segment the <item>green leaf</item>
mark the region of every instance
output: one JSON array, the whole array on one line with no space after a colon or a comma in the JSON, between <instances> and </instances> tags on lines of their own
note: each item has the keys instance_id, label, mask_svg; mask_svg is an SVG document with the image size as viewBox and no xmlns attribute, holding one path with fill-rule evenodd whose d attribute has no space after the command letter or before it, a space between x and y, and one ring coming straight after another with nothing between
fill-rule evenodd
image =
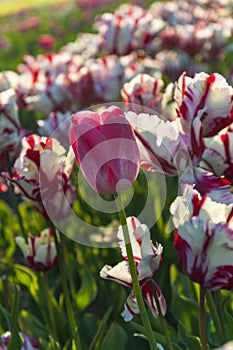
<instances>
[{"instance_id":1,"label":"green leaf","mask_svg":"<svg viewBox=\"0 0 233 350\"><path fill-rule=\"evenodd\" d=\"M171 268L171 274L172 296L172 311L174 316L178 322L182 322L185 326L187 330L188 334L197 335L199 334L198 323L198 303L195 299L196 291L194 285L192 289L192 282L180 271L173 265Z\"/></svg>"},{"instance_id":2,"label":"green leaf","mask_svg":"<svg viewBox=\"0 0 233 350\"><path fill-rule=\"evenodd\" d=\"M192 335L188 335L186 327L186 325L185 325L180 321L178 325L178 334L180 342L182 346L182 349L187 349L187 350L191 349L200 350L202 349L200 339L197 337Z\"/></svg>"},{"instance_id":3,"label":"green leaf","mask_svg":"<svg viewBox=\"0 0 233 350\"><path fill-rule=\"evenodd\" d=\"M89 344L91 344L92 341L98 329L98 321L93 315L85 312L80 322L78 329L80 336L81 334L81 339L83 347L83 349L87 349Z\"/></svg>"},{"instance_id":4,"label":"green leaf","mask_svg":"<svg viewBox=\"0 0 233 350\"><path fill-rule=\"evenodd\" d=\"M39 290L38 282L38 278L36 274L29 268L25 266L21 265L15 264L15 277L17 282L27 287L29 290L31 294L37 303L38 303L38 288Z\"/></svg>"},{"instance_id":5,"label":"green leaf","mask_svg":"<svg viewBox=\"0 0 233 350\"><path fill-rule=\"evenodd\" d=\"M11 320L11 316L9 312L0 304L0 316L2 313L2 315L5 319L7 323L7 328L10 329L11 329L12 325Z\"/></svg>"},{"instance_id":6,"label":"green leaf","mask_svg":"<svg viewBox=\"0 0 233 350\"><path fill-rule=\"evenodd\" d=\"M95 300L97 293L97 287L96 282L93 276L89 270L84 265L84 268L82 278L81 286L77 294L75 299L77 307L78 307L79 311L83 310L88 306Z\"/></svg>"},{"instance_id":7,"label":"green leaf","mask_svg":"<svg viewBox=\"0 0 233 350\"><path fill-rule=\"evenodd\" d=\"M38 338L40 337L47 338L48 334L48 330L45 326L38 318L31 314L26 310L21 310L18 319L19 326L22 331L26 331L27 335L28 333L32 334L33 338Z\"/></svg>"},{"instance_id":8,"label":"green leaf","mask_svg":"<svg viewBox=\"0 0 233 350\"><path fill-rule=\"evenodd\" d=\"M166 347L167 345L166 339L164 335L155 331L153 331L154 335L155 338L157 342ZM146 333L145 328L141 325L135 322L131 321L131 323L130 323L136 331L145 335ZM173 342L172 343L174 350L184 350L181 348Z\"/></svg>"},{"instance_id":9,"label":"green leaf","mask_svg":"<svg viewBox=\"0 0 233 350\"><path fill-rule=\"evenodd\" d=\"M127 337L126 333L117 323L113 323L110 328L103 341L100 347L100 350L125 350L126 343Z\"/></svg>"},{"instance_id":10,"label":"green leaf","mask_svg":"<svg viewBox=\"0 0 233 350\"><path fill-rule=\"evenodd\" d=\"M40 349L45 350L60 350L62 349L61 344L60 344L56 341L50 336L49 338L50 338L49 342L41 338L40 339L39 344L40 342Z\"/></svg>"},{"instance_id":11,"label":"green leaf","mask_svg":"<svg viewBox=\"0 0 233 350\"><path fill-rule=\"evenodd\" d=\"M111 306L107 311L104 316L100 323L97 331L95 335L89 348L89 350L90 350L94 349L95 345L101 336L102 333L104 329L104 327L106 324L109 318L113 308L113 306Z\"/></svg>"}]
</instances>

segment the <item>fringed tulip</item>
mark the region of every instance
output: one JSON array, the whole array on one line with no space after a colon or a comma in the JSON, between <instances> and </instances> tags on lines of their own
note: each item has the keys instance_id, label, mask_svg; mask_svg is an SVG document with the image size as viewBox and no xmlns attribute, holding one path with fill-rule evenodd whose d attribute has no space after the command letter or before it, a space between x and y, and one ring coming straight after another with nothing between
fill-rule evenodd
<instances>
[{"instance_id":1,"label":"fringed tulip","mask_svg":"<svg viewBox=\"0 0 233 350\"><path fill-rule=\"evenodd\" d=\"M154 276L159 267L163 249L161 245L154 246L150 239L150 232L147 226L140 223L140 221L134 217L128 217L127 221L133 253L135 265L136 265L139 283L141 288L143 297L148 306L151 310L152 314L156 317L158 316L158 311L154 295L156 292L163 315L166 313L166 302L162 293L159 287L153 279ZM121 249L124 260L115 266L113 267L105 265L100 272L100 276L105 279L113 280L127 287L132 287L132 279L129 271L129 267L127 259L126 248L123 236L122 226L119 226L118 233L119 244ZM139 313L138 305L133 290L132 290L126 301L122 315L125 321L129 321L132 320L133 316Z\"/></svg>"}]
</instances>

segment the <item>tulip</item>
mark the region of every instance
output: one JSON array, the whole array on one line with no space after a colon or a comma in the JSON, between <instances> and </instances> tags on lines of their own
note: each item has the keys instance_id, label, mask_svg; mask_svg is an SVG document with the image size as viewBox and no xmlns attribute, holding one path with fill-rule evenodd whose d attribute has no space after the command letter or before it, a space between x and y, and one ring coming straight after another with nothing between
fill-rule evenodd
<instances>
[{"instance_id":1,"label":"tulip","mask_svg":"<svg viewBox=\"0 0 233 350\"><path fill-rule=\"evenodd\" d=\"M34 350L39 349L39 345L37 341L36 340L31 338L25 334L24 333L20 333L21 339L22 337L22 342L23 342L20 350ZM11 332L7 331L7 332L1 335L2 346L1 344L0 346L0 350L7 350L9 342L10 342L11 338Z\"/></svg>"},{"instance_id":2,"label":"tulip","mask_svg":"<svg viewBox=\"0 0 233 350\"><path fill-rule=\"evenodd\" d=\"M175 93L175 98L178 104L177 112L180 117L185 132L190 133L192 122L199 116L203 126L203 136L206 137L214 136L216 134L222 129L227 126L232 122L232 113L233 103L232 98L233 92L233 88L229 85L224 77L217 73L209 75L203 72L195 74L194 78L189 77L184 73L179 77Z\"/></svg>"},{"instance_id":3,"label":"tulip","mask_svg":"<svg viewBox=\"0 0 233 350\"><path fill-rule=\"evenodd\" d=\"M46 120L39 120L37 123L39 127L38 131L39 131L40 135L45 136L52 136L56 138L65 148L68 148L69 144L68 132L67 131L71 122L71 113L69 112L64 113L60 112L51 112Z\"/></svg>"},{"instance_id":4,"label":"tulip","mask_svg":"<svg viewBox=\"0 0 233 350\"><path fill-rule=\"evenodd\" d=\"M47 209L54 212L57 219L61 219L65 217L69 211L67 209L68 202L72 206L74 199L74 189L70 182L70 177L74 162L74 156L71 148L67 155L65 148L61 145L57 139L49 137L42 137L34 134L27 137L22 137L22 149L20 155L16 160L14 164L14 169L15 171L12 177L6 173L2 174L12 183L13 183L16 189L24 198L32 200L40 210L39 211L45 214ZM47 203L46 208L42 207L45 202Z\"/></svg>"},{"instance_id":5,"label":"tulip","mask_svg":"<svg viewBox=\"0 0 233 350\"><path fill-rule=\"evenodd\" d=\"M53 192L57 190L58 183L55 179L61 177L62 171L65 172L65 161L69 162L71 163L67 165L72 168L73 161L68 158L66 160L66 151L62 145L56 139L47 137L42 137L33 134L28 137L24 137L22 140L22 150L19 157L15 160L14 166L15 172L13 176L12 181L18 188L24 197L37 201L40 200L41 196L40 191L40 182L44 181L44 184L48 184L48 191ZM66 174L69 178L70 171Z\"/></svg>"},{"instance_id":6,"label":"tulip","mask_svg":"<svg viewBox=\"0 0 233 350\"><path fill-rule=\"evenodd\" d=\"M155 317L159 316L154 295L154 292L156 292L161 308L163 315L166 313L166 302L159 287L153 279L155 274L158 269L160 264L163 248L159 243L155 248L150 239L150 232L147 226L143 224L135 217L127 217L127 224L129 231L132 247L134 259L136 265L139 283L141 288L143 297ZM109 279L117 282L127 287L132 287L132 279L129 271L128 258L127 258L125 242L123 236L122 226L119 226L118 233L119 244L124 260L115 266L113 267L105 265L100 272L100 276L104 279ZM132 290L127 299L124 305L124 309L121 315L126 322L132 320L133 316L139 313L138 305L133 290Z\"/></svg>"},{"instance_id":7,"label":"tulip","mask_svg":"<svg viewBox=\"0 0 233 350\"><path fill-rule=\"evenodd\" d=\"M181 173L191 164L190 155L186 143L184 142L179 120L170 122L161 120L157 115L150 115L143 113L137 114L133 112L127 112L127 118L133 127L135 131L140 153L141 166L145 169L151 171L155 171L169 176L173 176Z\"/></svg>"},{"instance_id":8,"label":"tulip","mask_svg":"<svg viewBox=\"0 0 233 350\"><path fill-rule=\"evenodd\" d=\"M223 288L229 290L233 288L233 257L232 253L233 249L233 204L228 205L214 201L207 195L202 196L189 185L184 187L184 191L182 196L178 196L171 206L171 212L173 216L173 222L177 230L175 232L175 248L180 258L180 264L183 271L192 280L211 290L217 290Z\"/></svg>"},{"instance_id":9,"label":"tulip","mask_svg":"<svg viewBox=\"0 0 233 350\"><path fill-rule=\"evenodd\" d=\"M155 20L151 13L137 6L136 6L126 4L119 7L114 14L108 13L103 14L95 24L96 29L97 28L102 39L102 45L104 50L111 54L123 55L128 54L134 50L139 49L144 49L162 28L163 28L164 24L163 20L157 18Z\"/></svg>"},{"instance_id":10,"label":"tulip","mask_svg":"<svg viewBox=\"0 0 233 350\"><path fill-rule=\"evenodd\" d=\"M35 236L30 235L27 243L24 238L18 236L15 239L16 244L18 245L22 252L26 260L31 267L36 271L46 271L50 269L55 266L56 266L57 262L57 253L55 245L54 240L52 229L45 229L39 233Z\"/></svg>"},{"instance_id":11,"label":"tulip","mask_svg":"<svg viewBox=\"0 0 233 350\"><path fill-rule=\"evenodd\" d=\"M56 42L56 40L52 35L48 34L44 34L39 37L38 42L41 48L47 51L51 50L54 46Z\"/></svg>"},{"instance_id":12,"label":"tulip","mask_svg":"<svg viewBox=\"0 0 233 350\"><path fill-rule=\"evenodd\" d=\"M139 74L134 77L131 81L124 84L121 93L125 103L137 104L133 108L135 112L139 111L143 112L143 107L147 107L154 110L160 109L160 105L162 97L161 89L165 83L160 79L156 79L147 74Z\"/></svg>"},{"instance_id":13,"label":"tulip","mask_svg":"<svg viewBox=\"0 0 233 350\"><path fill-rule=\"evenodd\" d=\"M72 124L70 130L70 141L81 170L84 176L92 188L96 191L103 194L114 194L128 189L134 182L138 174L140 164L139 153L133 130L131 126L125 117L124 112L120 109L114 106L109 108L100 114L89 111L82 111L72 116Z\"/></svg>"},{"instance_id":14,"label":"tulip","mask_svg":"<svg viewBox=\"0 0 233 350\"><path fill-rule=\"evenodd\" d=\"M212 172L217 176L225 176L229 181L233 181L233 124L222 130L216 135L213 137L204 139L205 145L205 150L202 156L202 161L200 165L206 169Z\"/></svg>"},{"instance_id":15,"label":"tulip","mask_svg":"<svg viewBox=\"0 0 233 350\"><path fill-rule=\"evenodd\" d=\"M194 185L196 190L202 195L208 194L209 197L216 202L224 203L225 204L229 204L233 203L233 194L231 191L231 182L223 176L219 177L215 175L211 172L204 169L200 167L194 167L190 172L190 168L179 177L179 182L182 186L186 186L186 184Z\"/></svg>"},{"instance_id":16,"label":"tulip","mask_svg":"<svg viewBox=\"0 0 233 350\"><path fill-rule=\"evenodd\" d=\"M20 126L18 114L18 109L16 103L16 95L13 89L10 88L0 93L0 151L12 151L19 140L19 134Z\"/></svg>"}]
</instances>

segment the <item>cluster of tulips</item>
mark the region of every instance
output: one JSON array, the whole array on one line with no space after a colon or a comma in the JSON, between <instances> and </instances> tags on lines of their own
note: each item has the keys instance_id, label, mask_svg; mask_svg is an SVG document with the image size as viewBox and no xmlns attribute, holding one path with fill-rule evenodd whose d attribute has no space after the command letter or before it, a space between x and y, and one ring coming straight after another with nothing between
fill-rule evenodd
<instances>
[{"instance_id":1,"label":"cluster of tulips","mask_svg":"<svg viewBox=\"0 0 233 350\"><path fill-rule=\"evenodd\" d=\"M167 305L163 292L155 280L162 259L163 247L159 242L152 243L149 225L135 216L125 217L123 195L137 180L140 170L176 178L181 192L169 207L174 227L174 246L179 258L180 268L192 281L200 285L200 338L203 349L208 349L208 341L205 328L204 305L206 294L210 298L212 293L223 289L231 291L233 287L233 92L230 71L227 80L222 74L210 71L210 61L223 59L233 33L232 6L230 1L191 1L185 2L156 2L148 10L132 5L122 5L113 13L105 13L98 18L94 26L98 34L81 34L74 43L69 43L58 52L36 57L26 56L16 72L7 71L0 74L0 148L1 192L13 191L23 201L29 199L48 222L48 227L36 235L29 235L25 232L15 238L15 242L21 250L29 266L36 271L46 271L63 263L57 225L66 234L66 225L72 213L77 191L71 177L79 169L92 189L102 195L113 195L119 213L120 223L117 233L123 260L114 267L105 265L100 272L100 277L117 282L131 289L121 315L126 322L131 321L135 315L140 314L151 349L159 349L163 347L156 342L145 306L145 302L155 318L166 315ZM22 333L17 333L23 349L39 349L39 344ZM8 332L2 335L2 350L15 343L15 338ZM28 129L23 117L24 113L28 118L37 116L36 125L37 132ZM225 336L218 339L222 349L229 349L223 343L232 340ZM168 335L166 349L174 349ZM81 346L71 329L77 349Z\"/></svg>"}]
</instances>

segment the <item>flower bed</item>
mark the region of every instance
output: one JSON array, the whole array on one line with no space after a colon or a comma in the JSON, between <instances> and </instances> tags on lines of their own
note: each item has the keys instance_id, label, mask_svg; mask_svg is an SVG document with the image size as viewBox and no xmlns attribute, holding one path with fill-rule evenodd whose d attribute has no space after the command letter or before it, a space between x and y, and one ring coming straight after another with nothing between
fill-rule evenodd
<instances>
[{"instance_id":1,"label":"flower bed","mask_svg":"<svg viewBox=\"0 0 233 350\"><path fill-rule=\"evenodd\" d=\"M233 195L232 191L233 171L233 94L232 61L233 25L231 0L179 1L115 5L111 1L95 2L59 3L48 8L32 8L3 18L0 41L2 50L0 80L0 250L0 349L98 349L103 350L144 349L230 349L233 331Z\"/></svg>"}]
</instances>

